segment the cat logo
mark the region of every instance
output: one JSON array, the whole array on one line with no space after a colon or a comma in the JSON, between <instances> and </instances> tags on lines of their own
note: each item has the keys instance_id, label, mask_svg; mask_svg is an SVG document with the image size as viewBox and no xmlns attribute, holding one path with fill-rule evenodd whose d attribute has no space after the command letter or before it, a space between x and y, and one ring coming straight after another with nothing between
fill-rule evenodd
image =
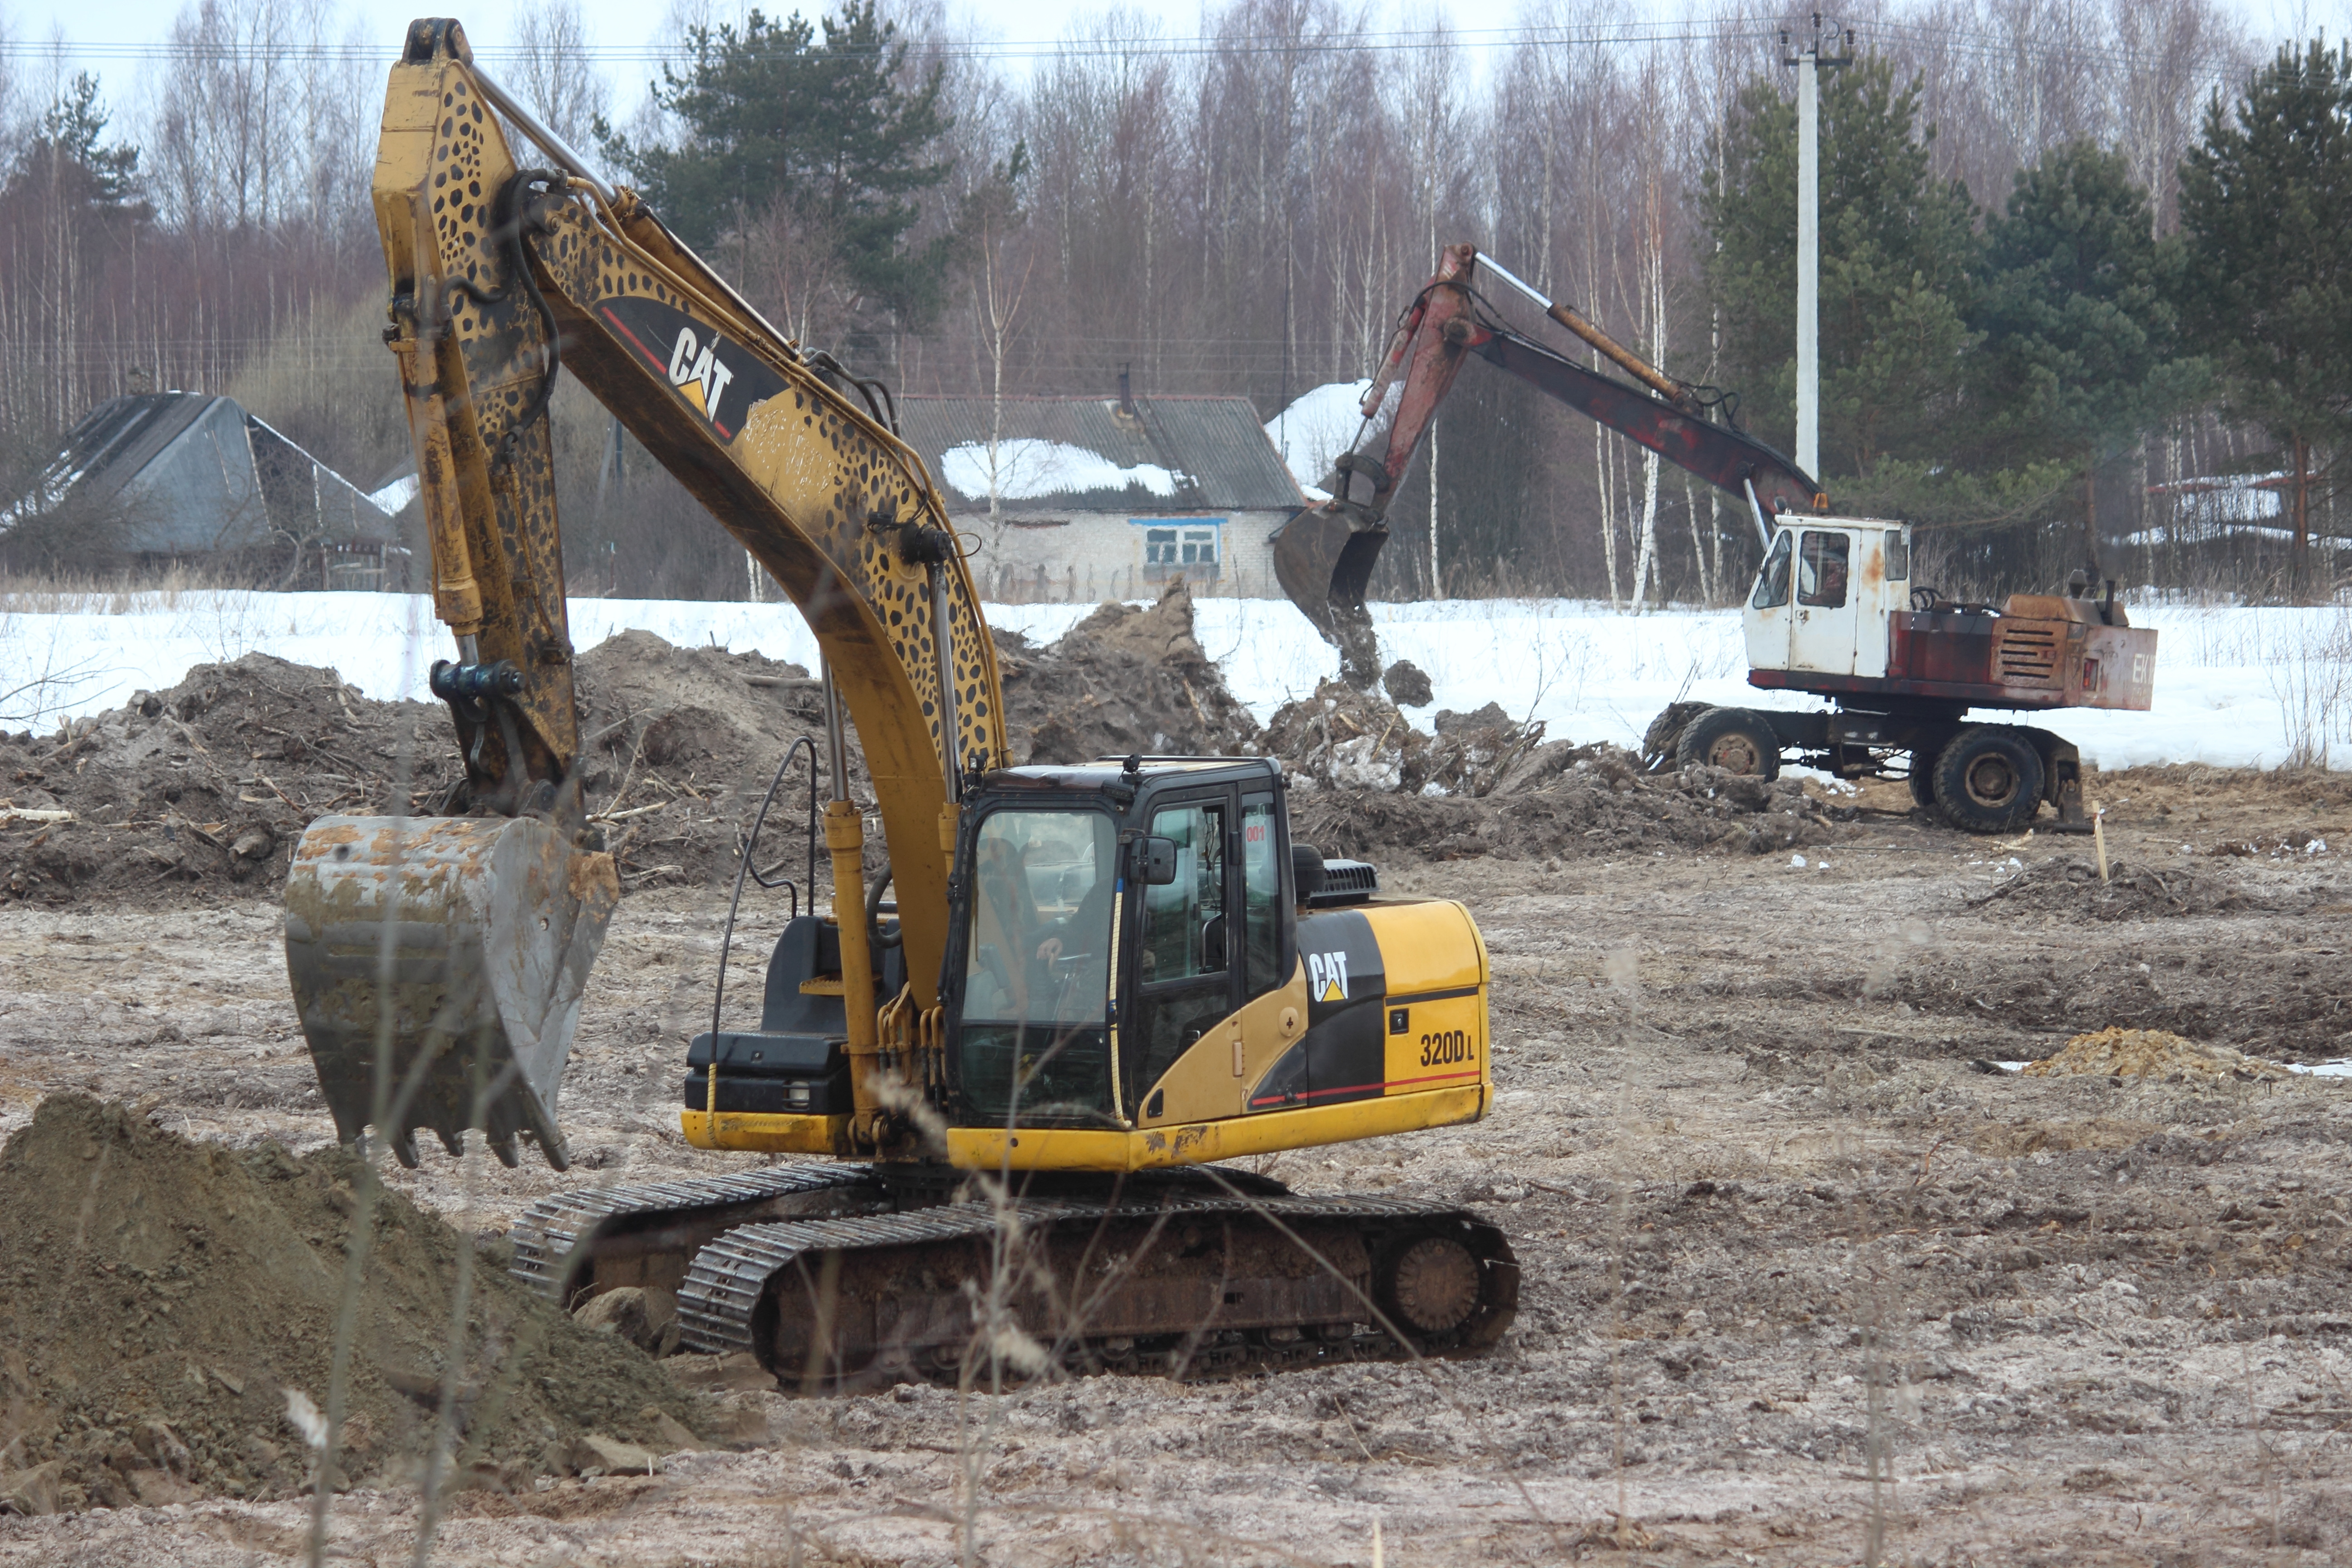
<instances>
[{"instance_id":1,"label":"cat logo","mask_svg":"<svg viewBox=\"0 0 2352 1568\"><path fill-rule=\"evenodd\" d=\"M734 372L716 357L717 339L708 345L701 345L692 326L682 326L678 331L667 368L668 382L713 426L727 433L719 422L720 402Z\"/></svg>"},{"instance_id":2,"label":"cat logo","mask_svg":"<svg viewBox=\"0 0 2352 1568\"><path fill-rule=\"evenodd\" d=\"M1349 1000L1348 955L1344 950L1307 954L1310 998L1318 1003L1342 1002Z\"/></svg>"}]
</instances>

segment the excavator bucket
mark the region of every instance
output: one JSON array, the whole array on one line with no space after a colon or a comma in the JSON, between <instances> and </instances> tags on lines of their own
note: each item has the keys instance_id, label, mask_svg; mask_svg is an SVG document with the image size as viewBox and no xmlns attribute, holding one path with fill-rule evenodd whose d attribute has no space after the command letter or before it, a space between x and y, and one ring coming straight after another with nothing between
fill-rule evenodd
<instances>
[{"instance_id":1,"label":"excavator bucket","mask_svg":"<svg viewBox=\"0 0 2352 1568\"><path fill-rule=\"evenodd\" d=\"M1318 508L1298 512L1273 535L1275 574L1286 595L1341 654L1342 677L1351 687L1369 690L1381 676L1377 639L1365 602L1366 585L1388 533L1384 525L1360 529L1336 510Z\"/></svg>"},{"instance_id":2,"label":"excavator bucket","mask_svg":"<svg viewBox=\"0 0 2352 1568\"><path fill-rule=\"evenodd\" d=\"M301 1023L341 1142L353 1144L373 1126L404 1164L415 1165L415 1131L428 1128L456 1154L467 1127L479 1126L504 1163L517 1163L517 1135L529 1133L555 1170L568 1168L568 1154L555 1121L556 1100L588 976L619 895L611 857L577 849L562 832L537 817L399 818L334 816L314 822L296 847L285 898L287 961Z\"/></svg>"}]
</instances>

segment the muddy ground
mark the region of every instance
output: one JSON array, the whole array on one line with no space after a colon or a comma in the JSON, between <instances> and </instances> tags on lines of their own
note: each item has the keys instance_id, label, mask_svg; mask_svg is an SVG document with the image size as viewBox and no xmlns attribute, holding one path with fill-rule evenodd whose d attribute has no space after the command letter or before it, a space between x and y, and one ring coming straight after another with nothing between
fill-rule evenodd
<instances>
[{"instance_id":1,"label":"muddy ground","mask_svg":"<svg viewBox=\"0 0 2352 1568\"><path fill-rule=\"evenodd\" d=\"M1328 830L1355 820L1392 889L1465 897L1493 951L1496 1110L1482 1125L1278 1157L1264 1165L1304 1191L1391 1191L1469 1202L1501 1219L1526 1269L1520 1320L1499 1352L1474 1363L1360 1366L1198 1387L1104 1378L985 1398L919 1388L831 1402L733 1394L765 1409L766 1446L672 1456L657 1475L549 1479L460 1494L436 1549L444 1563L2318 1563L2342 1561L2352 1534L2352 1247L2347 1247L2347 1082L2024 1079L1994 1065L2047 1056L2073 1032L2108 1026L2168 1029L2283 1061L2352 1055L2343 978L2352 883L2332 847L2352 847L2352 781L2162 769L2096 778L2121 875L2099 884L2084 838L1968 839L1918 822L1897 784L1782 813L1808 843L1759 846L1743 820L1648 837L1608 821L1628 790L1569 770L1595 822L1534 841L1489 811L1449 845L1389 796L1349 811L1336 792L1314 799ZM320 1152L331 1136L288 1004L272 902L240 884L213 901L17 901L0 914L0 1131L25 1128L42 1097L73 1089L135 1106L159 1128L240 1152ZM625 1181L743 1163L684 1149L673 1112L685 1035L705 1024L718 931L707 885L633 889L596 973L562 1108L583 1170L475 1171L435 1152L399 1192L486 1235L560 1181ZM215 1498L0 1521L0 1563L268 1564L298 1558L306 1515L299 1501ZM387 1480L345 1493L332 1517L336 1562L407 1563L417 1494ZM282 1448L296 1440L260 1409L251 1434Z\"/></svg>"}]
</instances>

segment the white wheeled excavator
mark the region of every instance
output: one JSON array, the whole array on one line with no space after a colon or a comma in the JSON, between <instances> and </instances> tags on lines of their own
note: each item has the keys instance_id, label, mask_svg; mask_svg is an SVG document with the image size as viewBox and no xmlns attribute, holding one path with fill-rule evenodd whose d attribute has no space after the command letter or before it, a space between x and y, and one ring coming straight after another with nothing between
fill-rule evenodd
<instances>
[{"instance_id":1,"label":"white wheeled excavator","mask_svg":"<svg viewBox=\"0 0 2352 1568\"><path fill-rule=\"evenodd\" d=\"M1675 704L1654 723L1644 747L1654 765L1703 763L1769 779L1790 760L1845 778L1906 777L1916 803L1969 832L2011 832L2050 803L2062 827L2083 823L2078 751L2047 729L1971 720L1970 710L2149 709L2158 634L2131 626L2110 580L2099 598L2079 573L2063 595L2011 595L2001 605L1955 602L1911 578L1911 527L1897 521L1831 516L1827 494L1781 453L1709 412L1727 405L1724 395L1679 381L1643 361L1573 308L1549 300L1471 245L1456 244L1403 313L1362 405L1363 424L1323 485L1332 499L1295 517L1275 536L1275 564L1286 593L1339 651L1344 677L1361 689L1379 678L1379 656L1363 593L1387 531L1386 508L1461 367L1475 355L1733 495L1753 518L1764 556L1741 616L1751 686L1824 697L1827 710L1797 710ZM1615 379L1507 324L1486 296L1487 289L1519 295L1639 384Z\"/></svg>"},{"instance_id":2,"label":"white wheeled excavator","mask_svg":"<svg viewBox=\"0 0 2352 1568\"><path fill-rule=\"evenodd\" d=\"M431 679L451 712L467 778L443 816L321 818L301 838L286 893L286 952L302 1025L341 1139L378 1138L412 1164L421 1130L456 1152L472 1128L510 1165L526 1139L563 1169L557 1090L618 883L583 798L548 419L558 367L575 375L784 587L824 653L834 913L793 918L773 948L758 1027L715 1026L691 1043L679 1089L682 1131L694 1148L796 1157L689 1179L577 1191L540 1204L515 1233L516 1271L565 1303L623 1284L674 1295L688 1349L750 1352L801 1388L967 1373L1018 1328L1049 1367L1192 1373L1482 1349L1512 1321L1518 1271L1497 1227L1442 1201L1297 1195L1221 1160L1478 1121L1489 1106L1486 953L1462 904L1381 897L1374 870L1291 841L1283 771L1268 759L1129 756L1080 766L1009 766L992 643L945 506L877 384L784 338L625 190L611 187L476 66L457 22L413 23L387 89L373 198L390 281L388 343L402 379L430 533L435 610L457 645ZM848 725L861 740L898 902L888 922L861 868L866 811L850 796ZM543 166L516 160L500 117L539 146Z\"/></svg>"}]
</instances>

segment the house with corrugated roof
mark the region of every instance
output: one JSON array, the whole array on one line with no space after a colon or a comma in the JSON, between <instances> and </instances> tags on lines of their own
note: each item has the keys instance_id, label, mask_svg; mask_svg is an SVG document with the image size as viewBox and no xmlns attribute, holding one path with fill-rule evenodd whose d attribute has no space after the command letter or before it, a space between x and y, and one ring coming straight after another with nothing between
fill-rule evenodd
<instances>
[{"instance_id":1,"label":"house with corrugated roof","mask_svg":"<svg viewBox=\"0 0 2352 1568\"><path fill-rule=\"evenodd\" d=\"M1114 398L1060 397L905 396L898 404L902 436L922 456L945 496L982 597L996 602L1079 602L1153 597L1180 574L1197 596L1278 597L1268 538L1308 502L1247 399L1230 396L1127 396Z\"/></svg>"},{"instance_id":2,"label":"house with corrugated roof","mask_svg":"<svg viewBox=\"0 0 2352 1568\"><path fill-rule=\"evenodd\" d=\"M388 557L396 570L404 557L392 511L229 397L173 391L123 395L101 403L76 424L31 490L0 511L0 552L14 531L68 511L103 521L107 554L141 560L236 560L300 586L383 586Z\"/></svg>"}]
</instances>

